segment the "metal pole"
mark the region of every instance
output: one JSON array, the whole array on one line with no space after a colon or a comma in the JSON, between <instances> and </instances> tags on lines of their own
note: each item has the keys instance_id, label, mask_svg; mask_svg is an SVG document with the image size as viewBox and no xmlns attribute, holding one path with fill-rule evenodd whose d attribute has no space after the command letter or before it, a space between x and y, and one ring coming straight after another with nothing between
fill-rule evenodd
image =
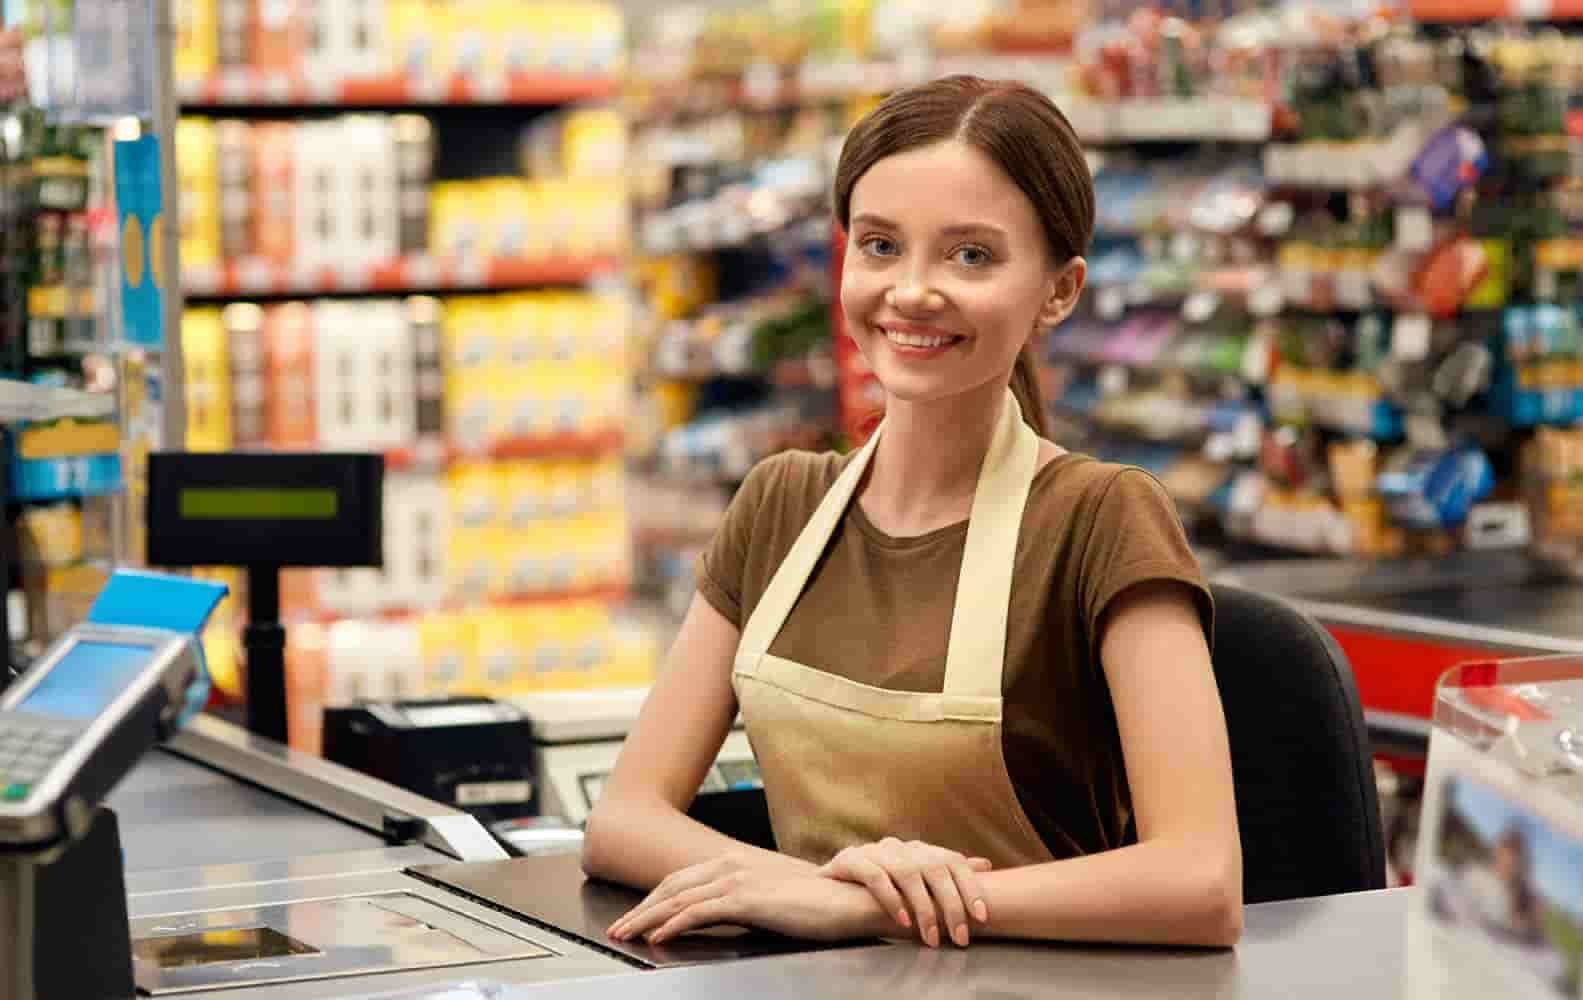
<instances>
[{"instance_id":1,"label":"metal pole","mask_svg":"<svg viewBox=\"0 0 1583 1000\"><path fill-rule=\"evenodd\" d=\"M174 81L175 27L171 0L148 0L154 12L155 98L153 127L160 143L161 205L161 253L156 265L163 290L163 336L160 363L162 450L182 450L185 428L184 374L180 332L184 305L179 253L179 189L175 151L175 131L180 112Z\"/></svg>"}]
</instances>

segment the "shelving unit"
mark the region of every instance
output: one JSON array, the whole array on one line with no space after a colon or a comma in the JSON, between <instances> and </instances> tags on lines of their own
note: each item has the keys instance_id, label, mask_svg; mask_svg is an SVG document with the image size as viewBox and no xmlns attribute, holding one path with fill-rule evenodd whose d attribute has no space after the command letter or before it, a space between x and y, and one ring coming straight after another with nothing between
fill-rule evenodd
<instances>
[{"instance_id":1,"label":"shelving unit","mask_svg":"<svg viewBox=\"0 0 1583 1000\"><path fill-rule=\"evenodd\" d=\"M375 450L386 455L384 570L289 572L283 582L284 617L291 623L292 744L313 751L320 706L367 695L467 692L501 696L549 687L640 683L653 668L652 651L615 621L631 579L624 482L628 220L625 212L622 18L611 4L480 2L455 17L448 6L392 3L307 6L269 24L231 25L206 4L193 7L176 86L184 107L184 270L189 408L198 448Z\"/></svg>"}]
</instances>

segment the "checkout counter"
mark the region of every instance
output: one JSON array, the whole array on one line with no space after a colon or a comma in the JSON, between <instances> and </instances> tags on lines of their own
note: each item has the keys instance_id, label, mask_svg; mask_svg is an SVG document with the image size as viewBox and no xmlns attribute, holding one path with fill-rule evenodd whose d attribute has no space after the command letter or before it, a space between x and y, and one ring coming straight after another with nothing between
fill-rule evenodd
<instances>
[{"instance_id":1,"label":"checkout counter","mask_svg":"<svg viewBox=\"0 0 1583 1000\"><path fill-rule=\"evenodd\" d=\"M475 816L203 714L174 727L163 714L162 741L119 756L118 784L105 801L118 825L127 935L65 935L60 946L86 964L107 940L131 956L139 995L259 1000L501 1000L518 997L909 997L1056 998L1335 997L1373 1000L1402 995L1410 889L1252 906L1243 941L1236 950L1148 949L981 942L966 951L926 949L911 943L857 942L836 948L730 929L683 938L660 949L608 941L603 931L641 896L583 878L575 852L513 858ZM1546 590L1557 607L1530 601L1538 580L1490 578L1367 581L1360 570L1323 566L1305 575L1285 566L1226 569L1220 579L1293 596L1331 628L1353 656L1365 702L1377 721L1428 719L1433 678L1421 690L1389 674L1406 663L1356 658L1367 642L1420 642L1455 656L1583 650L1583 641L1559 638L1567 592ZM546 706L524 708L543 719L542 792L574 819L596 794L630 705L556 718ZM85 913L99 894L121 895L115 879L89 884L55 898L80 900ZM727 748L717 769L719 782L751 781ZM247 492L210 495L230 515L263 493ZM15 895L0 910L0 941L23 908ZM232 490L230 466L204 488ZM1466 622L1441 622L1449 607L1467 610ZM192 531L190 543L212 545L216 533ZM279 637L262 633L252 637L268 653ZM1556 616L1523 625L1522 613Z\"/></svg>"},{"instance_id":2,"label":"checkout counter","mask_svg":"<svg viewBox=\"0 0 1583 1000\"><path fill-rule=\"evenodd\" d=\"M567 1000L872 997L1032 1000L1103 996L1132 1000L1271 997L1382 1000L1401 996L1409 889L1249 907L1244 941L1233 951L976 943L966 951L874 942L830 949L759 934L713 934L681 939L662 949L607 942L602 931L641 896L583 879L574 854L505 859L472 818L323 761L299 755L214 718L198 717L164 749L150 753L109 799L122 818L127 895L134 937L208 934L210 958L232 959L207 968L234 978L203 988L204 965L173 969L170 995L231 1000L500 1000L547 997ZM287 978L310 972L297 949L321 951L343 963L335 978ZM418 820L393 833L390 816ZM236 961L251 948L273 956ZM268 929L238 937L223 930ZM178 957L202 959L201 947ZM315 959L314 976L331 971Z\"/></svg>"}]
</instances>

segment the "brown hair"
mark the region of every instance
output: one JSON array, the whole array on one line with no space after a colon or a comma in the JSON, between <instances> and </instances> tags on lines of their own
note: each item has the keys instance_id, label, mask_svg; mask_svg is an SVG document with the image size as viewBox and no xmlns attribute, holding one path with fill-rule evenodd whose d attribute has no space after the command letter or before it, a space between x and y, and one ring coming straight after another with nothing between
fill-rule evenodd
<instances>
[{"instance_id":1,"label":"brown hair","mask_svg":"<svg viewBox=\"0 0 1583 1000\"><path fill-rule=\"evenodd\" d=\"M1021 189L1035 207L1052 257L1062 263L1086 252L1094 228L1095 200L1091 175L1078 136L1060 110L1043 94L1020 83L990 81L957 74L893 93L854 127L843 145L835 176L833 196L835 216L843 231L849 226L851 197L856 183L874 164L892 155L950 140L960 140L990 158ZM1029 345L1019 354L1009 383L1026 421L1043 437L1049 431L1033 348Z\"/></svg>"}]
</instances>

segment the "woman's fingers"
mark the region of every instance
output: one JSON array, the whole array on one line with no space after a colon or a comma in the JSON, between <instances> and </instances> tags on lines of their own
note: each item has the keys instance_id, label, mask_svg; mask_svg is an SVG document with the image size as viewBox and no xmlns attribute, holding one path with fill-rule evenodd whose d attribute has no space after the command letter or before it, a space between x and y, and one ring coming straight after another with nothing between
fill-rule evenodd
<instances>
[{"instance_id":1,"label":"woman's fingers","mask_svg":"<svg viewBox=\"0 0 1583 1000\"><path fill-rule=\"evenodd\" d=\"M619 933L611 935L618 940L629 940L647 935L653 936L653 932L678 915L692 907L717 899L729 891L724 880L717 880L678 893L660 901L634 917Z\"/></svg>"},{"instance_id":2,"label":"woman's fingers","mask_svg":"<svg viewBox=\"0 0 1583 1000\"><path fill-rule=\"evenodd\" d=\"M864 885L888 914L892 914L901 926L909 929L914 925L907 906L888 870L856 851L843 851L822 870L826 875Z\"/></svg>"},{"instance_id":3,"label":"woman's fingers","mask_svg":"<svg viewBox=\"0 0 1583 1000\"><path fill-rule=\"evenodd\" d=\"M925 868L921 873L935 904L935 909L942 923L941 932L960 947L966 947L969 943L968 918L966 906L949 864L933 864Z\"/></svg>"},{"instance_id":4,"label":"woman's fingers","mask_svg":"<svg viewBox=\"0 0 1583 1000\"><path fill-rule=\"evenodd\" d=\"M697 929L741 920L738 903L730 895L723 895L690 905L672 917L648 937L648 944L659 946L680 935Z\"/></svg>"},{"instance_id":5,"label":"woman's fingers","mask_svg":"<svg viewBox=\"0 0 1583 1000\"><path fill-rule=\"evenodd\" d=\"M679 894L714 881L726 872L730 867L720 860L691 866L672 873L657 886L636 906L612 925L606 933L620 940L631 936L632 925L643 918L654 907Z\"/></svg>"}]
</instances>

